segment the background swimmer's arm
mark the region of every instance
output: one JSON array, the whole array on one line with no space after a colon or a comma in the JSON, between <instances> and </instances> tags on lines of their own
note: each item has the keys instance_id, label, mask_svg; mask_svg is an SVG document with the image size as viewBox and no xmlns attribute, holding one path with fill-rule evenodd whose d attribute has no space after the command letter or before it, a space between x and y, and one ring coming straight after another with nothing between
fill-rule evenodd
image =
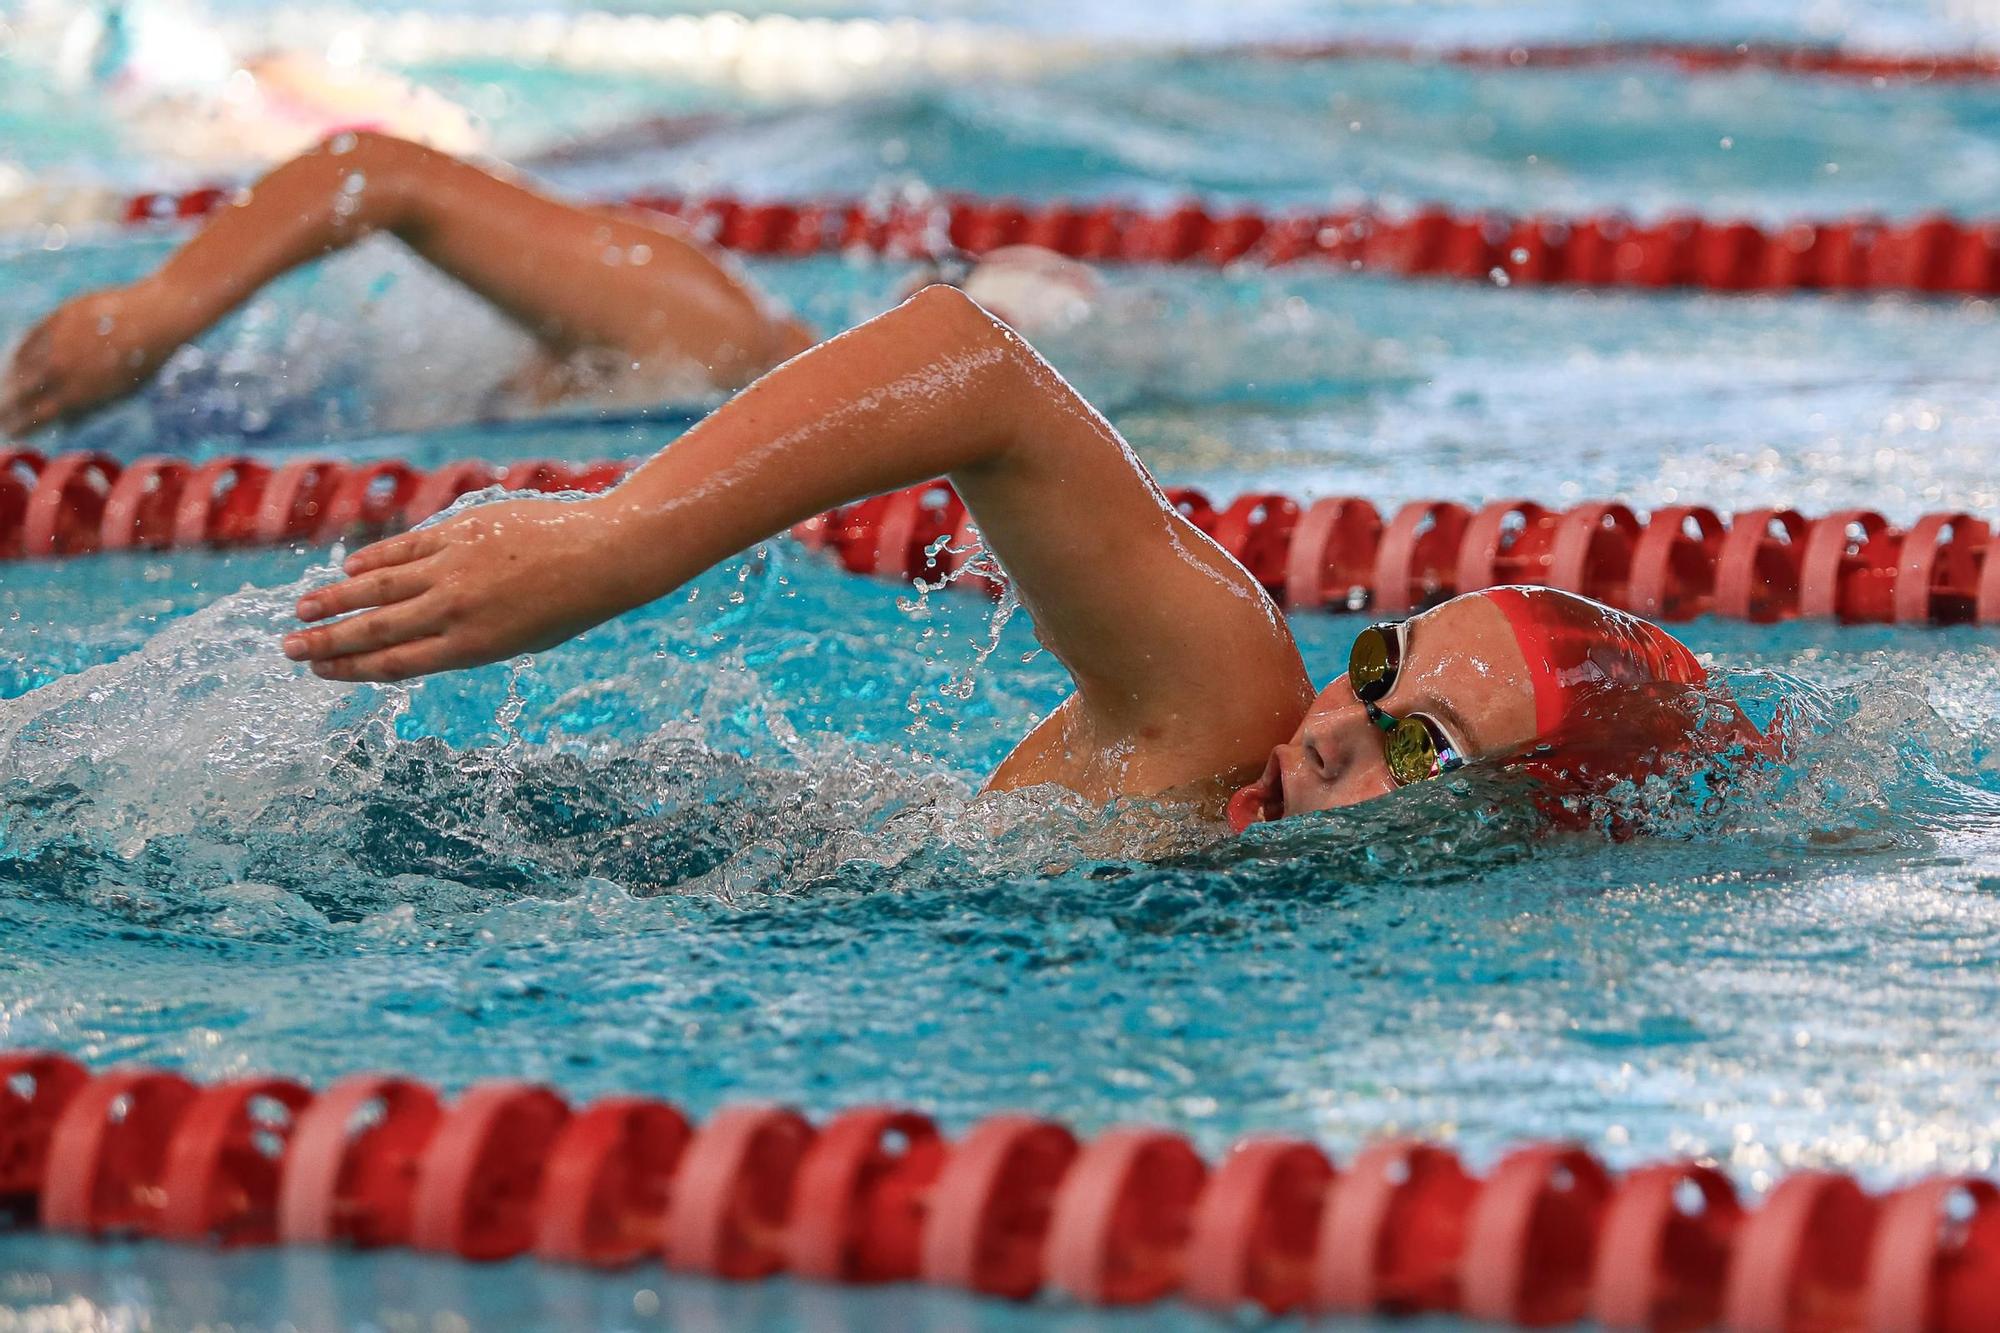
<instances>
[{"instance_id":1,"label":"background swimmer's arm","mask_svg":"<svg viewBox=\"0 0 2000 1333\"><path fill-rule=\"evenodd\" d=\"M142 385L175 348L204 331L280 274L379 232L391 233L432 264L493 304L558 355L589 347L611 348L638 361L661 355L700 362L724 386L739 385L805 344L796 325L772 315L746 278L669 223L574 207L430 149L380 134L340 136L272 171L241 202L225 208L157 272L127 287L95 292L67 303L27 336L0 394L0 429L22 431L87 410Z\"/></svg>"},{"instance_id":2,"label":"background swimmer's arm","mask_svg":"<svg viewBox=\"0 0 2000 1333\"><path fill-rule=\"evenodd\" d=\"M1041 639L1072 673L1078 693L995 774L998 786L1057 780L1094 796L1147 792L1250 776L1298 724L1312 692L1283 618L1248 573L1171 508L1119 435L1020 339L958 291L932 287L878 319L805 353L733 399L602 498L568 505L532 500L479 508L448 524L394 538L356 554L347 581L302 599L303 619L374 607L351 620L289 636L285 648L328 678L384 680L483 662L550 645L622 611L662 595L732 554L834 504L947 473L971 508L987 543L1010 572Z\"/></svg>"}]
</instances>

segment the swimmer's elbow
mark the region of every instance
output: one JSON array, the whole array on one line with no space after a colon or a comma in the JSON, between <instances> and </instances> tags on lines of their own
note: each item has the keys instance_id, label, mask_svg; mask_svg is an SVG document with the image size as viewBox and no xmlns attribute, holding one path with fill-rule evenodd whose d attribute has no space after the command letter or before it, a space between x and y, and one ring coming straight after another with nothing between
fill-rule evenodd
<instances>
[{"instance_id":1,"label":"swimmer's elbow","mask_svg":"<svg viewBox=\"0 0 2000 1333\"><path fill-rule=\"evenodd\" d=\"M911 319L923 325L939 346L960 347L987 347L1013 354L1026 347L1012 330L961 289L942 283L934 283L922 288L908 298L899 309Z\"/></svg>"},{"instance_id":2,"label":"swimmer's elbow","mask_svg":"<svg viewBox=\"0 0 2000 1333\"><path fill-rule=\"evenodd\" d=\"M885 318L911 353L937 370L942 380L952 384L954 447L958 455L948 473L961 481L967 472L988 470L1011 458L1027 432L1022 429L1026 406L1034 397L1030 384L1036 356L1014 333L963 292L946 284L933 284L918 290Z\"/></svg>"},{"instance_id":3,"label":"swimmer's elbow","mask_svg":"<svg viewBox=\"0 0 2000 1333\"><path fill-rule=\"evenodd\" d=\"M442 170L456 164L456 160L414 141L370 129L336 133L321 141L302 161L314 159L330 165L342 184L358 177L366 186L354 192L359 212L349 214L350 221L371 228L382 228L401 233L421 219L419 206L427 196L425 182Z\"/></svg>"},{"instance_id":4,"label":"swimmer's elbow","mask_svg":"<svg viewBox=\"0 0 2000 1333\"><path fill-rule=\"evenodd\" d=\"M380 131L369 129L337 130L324 136L309 151L315 154L343 156L353 153L375 153L386 147L411 146L411 141Z\"/></svg>"},{"instance_id":5,"label":"swimmer's elbow","mask_svg":"<svg viewBox=\"0 0 2000 1333\"><path fill-rule=\"evenodd\" d=\"M342 172L364 171L375 177L415 169L431 151L418 143L375 130L353 130L334 133L320 140L303 157L332 159Z\"/></svg>"},{"instance_id":6,"label":"swimmer's elbow","mask_svg":"<svg viewBox=\"0 0 2000 1333\"><path fill-rule=\"evenodd\" d=\"M1037 397L1033 381L1045 378L1039 372L1047 367L1036 352L1011 328L974 299L955 287L940 283L924 287L907 299L894 313L908 322L908 327L934 357L948 357L975 371L988 407L994 410L996 425L1003 413L998 409L1019 407Z\"/></svg>"}]
</instances>

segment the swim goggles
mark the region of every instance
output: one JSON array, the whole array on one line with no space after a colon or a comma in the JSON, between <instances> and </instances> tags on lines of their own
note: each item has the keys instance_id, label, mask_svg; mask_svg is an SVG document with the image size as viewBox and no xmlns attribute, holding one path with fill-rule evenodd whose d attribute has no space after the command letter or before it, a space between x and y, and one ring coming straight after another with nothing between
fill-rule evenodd
<instances>
[{"instance_id":1,"label":"swim goggles","mask_svg":"<svg viewBox=\"0 0 2000 1333\"><path fill-rule=\"evenodd\" d=\"M1384 622L1361 631L1350 653L1348 680L1358 700L1366 707L1370 721L1385 734L1384 754L1391 776L1399 786L1429 780L1461 767L1464 762L1457 746L1433 718L1415 713L1399 719L1382 710L1377 703L1392 691L1405 654L1406 632L1402 622Z\"/></svg>"}]
</instances>

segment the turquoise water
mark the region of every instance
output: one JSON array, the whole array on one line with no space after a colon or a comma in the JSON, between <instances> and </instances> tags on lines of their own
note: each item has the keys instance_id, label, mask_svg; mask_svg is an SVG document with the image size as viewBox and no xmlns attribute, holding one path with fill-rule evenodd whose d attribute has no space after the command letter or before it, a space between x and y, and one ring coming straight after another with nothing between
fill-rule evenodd
<instances>
[{"instance_id":1,"label":"turquoise water","mask_svg":"<svg viewBox=\"0 0 2000 1333\"><path fill-rule=\"evenodd\" d=\"M0 1237L0 1309L48 1320L34 1327L112 1329L201 1327L400 1330L447 1333L490 1328L722 1331L752 1329L774 1333L860 1333L880 1329L1076 1333L1214 1330L1226 1323L1165 1308L1106 1314L1045 1304L1021 1310L944 1291L912 1287L831 1290L779 1279L757 1284L728 1284L641 1271L606 1276L520 1262L480 1268L405 1253L363 1257L310 1251L213 1253L161 1246L99 1245ZM1387 1325L1399 1333L1449 1333L1462 1323L1419 1318Z\"/></svg>"},{"instance_id":2,"label":"turquoise water","mask_svg":"<svg viewBox=\"0 0 2000 1333\"><path fill-rule=\"evenodd\" d=\"M1580 70L1487 71L1374 61L1271 61L1235 55L1171 60L1140 58L1055 70L1027 87L1011 81L896 90L829 108L770 106L686 142L603 164L551 164L550 178L605 193L642 181L699 192L724 186L755 196L850 194L859 180L916 180L938 189L987 194L1110 196L1163 205L1196 193L1211 200L1319 207L1372 200L1407 206L1444 198L1461 207L1572 213L1608 210L1655 216L1680 208L1774 223L1806 213L1908 216L1933 208L1986 217L2000 176L2000 112L1989 89L1959 84L1878 88L1863 80L1803 80L1759 71L1698 79L1645 63Z\"/></svg>"},{"instance_id":3,"label":"turquoise water","mask_svg":"<svg viewBox=\"0 0 2000 1333\"><path fill-rule=\"evenodd\" d=\"M10 695L55 676L2 711L9 931L46 947L19 951L6 970L7 1040L221 1072L271 1067L323 1078L360 1063L421 1069L448 1083L509 1071L550 1078L580 1095L640 1086L705 1110L729 1098L774 1095L816 1107L902 1096L961 1122L997 1105L1025 1105L1098 1126L1128 1117L1183 1125L1213 1148L1251 1127L1303 1131L1348 1146L1387 1124L1451 1135L1482 1155L1521 1135L1577 1134L1627 1159L1698 1148L1750 1168L1795 1157L1876 1171L1983 1161L1987 1037L1976 1016L1992 998L1993 885L1984 868L1995 791L1985 739L1996 669L1989 635L1696 625L1689 639L1724 665L1783 671L1825 727L1781 791L1640 843L1536 835L1478 782L1429 787L1343 816L1288 822L1239 841L1141 807L1105 815L1049 793L973 798L979 776L1061 689L1017 620L991 640L983 602L933 597L920 613L781 544L519 670L496 667L406 690L326 687L270 653L290 581L318 558L274 555L97 561L10 571ZM1306 653L1328 673L1355 620L1299 617Z\"/></svg>"},{"instance_id":4,"label":"turquoise water","mask_svg":"<svg viewBox=\"0 0 2000 1333\"><path fill-rule=\"evenodd\" d=\"M1236 838L1145 806L1101 812L1049 792L978 798L979 779L1063 688L1023 623L980 600L849 578L783 540L536 661L387 689L327 686L281 661L272 645L301 581L327 577L322 551L123 556L0 571L0 1045L50 1045L91 1061L151 1060L209 1078L259 1068L325 1080L365 1066L413 1070L449 1088L492 1075L545 1078L576 1099L624 1089L668 1096L698 1114L739 1098L780 1098L816 1113L878 1098L920 1106L955 1130L1002 1106L1050 1113L1088 1130L1135 1119L1178 1127L1212 1153L1246 1130L1303 1133L1341 1154L1390 1127L1450 1140L1481 1164L1521 1137L1572 1135L1621 1165L1677 1153L1714 1157L1748 1190L1797 1165L1835 1165L1881 1184L1934 1169L1990 1170L2000 1134L1990 1031L2000 959L2000 658L1994 633L1696 623L1685 637L1750 697L1789 700L1806 723L1796 763L1711 816L1668 815L1638 841L1532 831L1513 792L1472 775ZM1990 304L1525 292L1300 273L1126 271L1097 316L1046 348L1169 482L1296 493L1699 502L2000 512L1990 445L2000 421ZM668 182L773 193L926 184L1030 193L1142 193L1164 178L1271 205L1377 192L1511 206L1712 202L1756 214L1972 207L1990 195L1996 92L1594 73L1559 76L1151 61L998 88L914 88L807 112L711 89L621 87L619 110L746 106L703 144L572 161L550 174L581 190ZM146 452L590 458L656 449L705 406L471 426L465 417L524 349L513 333L382 245L286 280L180 358L139 399L47 443ZM779 1327L1162 1326L1050 1308L1036 1318L929 1292L849 1293L456 1266L399 1256L193 1255L159 1246L86 1247L15 1237L0 1244L0 1308L182 1325ZM76 234L0 248L0 341L68 293L145 272L169 240ZM826 329L880 311L904 272L830 258L754 271ZM580 75L498 71L515 132L539 105L564 116ZM1294 625L1319 677L1335 672L1357 619L1303 614ZM1881 34L1967 35L1926 9L1880 5L1846 11ZM1466 10L1341 11L1366 28L1438 33ZM116 146L82 144L63 160L119 179ZM1538 30L1546 15L1480 6L1477 22ZM1261 132L1298 106L1319 107L1313 133ZM1739 33L1716 9L1693 12L1684 36ZM1306 31L1330 11L1270 6L1271 23ZM0 112L56 113L1 78ZM1810 32L1803 13L1771 7L1741 20Z\"/></svg>"}]
</instances>

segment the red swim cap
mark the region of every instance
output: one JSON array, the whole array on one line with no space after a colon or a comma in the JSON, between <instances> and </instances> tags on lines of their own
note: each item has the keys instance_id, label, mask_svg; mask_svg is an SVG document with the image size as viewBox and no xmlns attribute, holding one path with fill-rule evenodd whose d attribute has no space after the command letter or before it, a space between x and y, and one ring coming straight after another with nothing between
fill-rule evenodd
<instances>
[{"instance_id":1,"label":"red swim cap","mask_svg":"<svg viewBox=\"0 0 2000 1333\"><path fill-rule=\"evenodd\" d=\"M1710 688L1708 675L1689 649L1657 625L1583 597L1546 587L1508 586L1477 592L1504 615L1514 632L1533 685L1537 735L1531 750L1509 762L1511 766L1532 773L1554 798L1598 792L1624 779L1636 780L1663 770L1701 738L1705 750L1744 744L1763 754L1771 743L1729 700Z\"/></svg>"},{"instance_id":2,"label":"red swim cap","mask_svg":"<svg viewBox=\"0 0 2000 1333\"><path fill-rule=\"evenodd\" d=\"M1687 647L1655 625L1592 600L1558 589L1530 586L1504 586L1473 594L1488 601L1509 621L1533 682L1538 737L1557 735L1571 716L1612 686L1659 684L1699 687L1707 684L1707 674Z\"/></svg>"}]
</instances>

